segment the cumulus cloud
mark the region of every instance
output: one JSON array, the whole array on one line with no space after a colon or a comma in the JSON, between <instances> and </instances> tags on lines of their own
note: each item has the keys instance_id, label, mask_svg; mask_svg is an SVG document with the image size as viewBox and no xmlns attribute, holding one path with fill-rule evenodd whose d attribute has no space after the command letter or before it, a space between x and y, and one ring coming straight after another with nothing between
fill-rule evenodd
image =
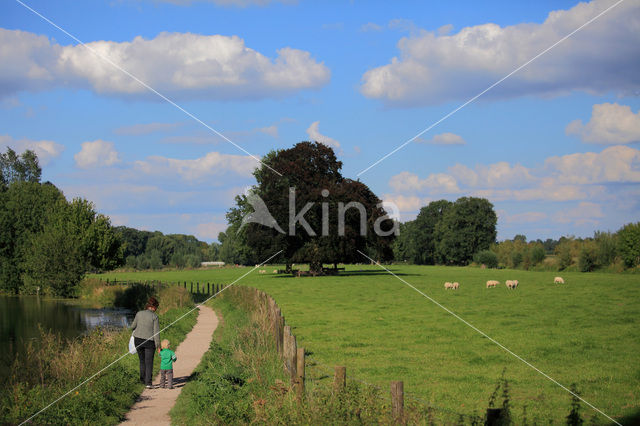
<instances>
[{"instance_id":1,"label":"cumulus cloud","mask_svg":"<svg viewBox=\"0 0 640 426\"><path fill-rule=\"evenodd\" d=\"M620 105L616 103L605 103L593 105L591 119L585 124L580 120L573 120L566 128L566 133L570 135L576 135L580 137L583 142L603 144L623 144L640 141L640 111L633 113L630 107L625 105Z\"/></svg>"},{"instance_id":2,"label":"cumulus cloud","mask_svg":"<svg viewBox=\"0 0 640 426\"><path fill-rule=\"evenodd\" d=\"M595 0L588 3L580 3L568 10L551 11L542 24L525 23L504 27L491 23L464 28L452 35L439 35L425 30L398 41L399 57L393 57L390 63L367 71L363 76L361 91L366 97L380 99L386 103L403 106L433 104L451 100L466 99L477 94L609 7L612 3L606 0ZM637 89L640 82L640 74L636 72L640 64L640 2L623 2L500 84L485 95L500 98L528 95L557 95L577 90L596 94L611 91L624 92Z\"/></svg>"},{"instance_id":3,"label":"cumulus cloud","mask_svg":"<svg viewBox=\"0 0 640 426\"><path fill-rule=\"evenodd\" d=\"M618 146L607 147L600 153L589 152L550 157L545 162L545 169L549 172L556 182L564 184L578 184L582 185L589 184L616 183L640 183L640 150L625 146Z\"/></svg>"},{"instance_id":4,"label":"cumulus cloud","mask_svg":"<svg viewBox=\"0 0 640 426\"><path fill-rule=\"evenodd\" d=\"M541 221L547 218L549 216L543 212L531 212L527 212L514 214L510 215L506 214L500 215L500 218L509 224L515 223L516 224L533 223Z\"/></svg>"},{"instance_id":5,"label":"cumulus cloud","mask_svg":"<svg viewBox=\"0 0 640 426\"><path fill-rule=\"evenodd\" d=\"M61 86L88 88L97 93L118 96L156 98L144 86L94 53L106 58L160 92L178 98L221 99L261 98L286 95L302 89L318 88L330 80L330 71L325 65L314 60L309 52L288 47L279 48L276 58L269 58L245 45L244 40L236 36L208 35L162 32L151 40L139 36L128 42L98 41L87 43L91 51L81 45L60 46L45 37L22 31L0 29L0 62L4 64L0 71L0 96L9 96L21 90L38 90Z\"/></svg>"},{"instance_id":6,"label":"cumulus cloud","mask_svg":"<svg viewBox=\"0 0 640 426\"><path fill-rule=\"evenodd\" d=\"M621 145L609 147L598 153L591 152L549 157L541 167L531 168L518 164L503 162L486 165L478 165L473 169L465 165L457 164L449 168L447 173L434 173L422 178L412 172L404 171L390 178L389 186L399 193L415 195L426 194L433 196L466 193L496 201L514 200L519 201L561 201L582 200L605 196L610 184L640 184L640 150Z\"/></svg>"},{"instance_id":7,"label":"cumulus cloud","mask_svg":"<svg viewBox=\"0 0 640 426\"><path fill-rule=\"evenodd\" d=\"M15 139L8 135L0 135L0 148L4 151L9 147L19 154L20 154L26 150L32 150L37 154L40 165L46 165L53 159L59 156L63 151L65 147L64 146L53 141L45 140L39 140L39 141L28 139Z\"/></svg>"},{"instance_id":8,"label":"cumulus cloud","mask_svg":"<svg viewBox=\"0 0 640 426\"><path fill-rule=\"evenodd\" d=\"M317 121L312 123L306 131L309 137L312 141L316 141L333 148L340 148L340 143L336 140L327 136L323 135L319 132L319 121Z\"/></svg>"},{"instance_id":9,"label":"cumulus cloud","mask_svg":"<svg viewBox=\"0 0 640 426\"><path fill-rule=\"evenodd\" d=\"M448 132L440 134L435 135L430 139L426 140L418 137L415 141L418 143L421 143L437 145L464 145L467 143L462 136L453 133Z\"/></svg>"},{"instance_id":10,"label":"cumulus cloud","mask_svg":"<svg viewBox=\"0 0 640 426\"><path fill-rule=\"evenodd\" d=\"M597 225L601 219L605 216L602 209L602 206L596 203L588 202L581 202L576 207L557 212L554 216L555 221L567 224L571 223L577 226L592 225Z\"/></svg>"},{"instance_id":11,"label":"cumulus cloud","mask_svg":"<svg viewBox=\"0 0 640 426\"><path fill-rule=\"evenodd\" d=\"M177 159L158 156L150 156L145 161L135 161L135 169L148 175L161 176L171 176L176 175L187 181L198 181L210 177L223 175L230 172L242 176L250 176L253 171L258 165L257 161L251 156L247 156L223 154L218 152L209 152L203 157L195 159Z\"/></svg>"},{"instance_id":12,"label":"cumulus cloud","mask_svg":"<svg viewBox=\"0 0 640 426\"><path fill-rule=\"evenodd\" d=\"M119 153L116 151L112 142L100 140L89 142L83 142L81 146L81 151L75 154L74 159L78 168L85 169L96 167L105 167L114 165L120 162Z\"/></svg>"},{"instance_id":13,"label":"cumulus cloud","mask_svg":"<svg viewBox=\"0 0 640 426\"><path fill-rule=\"evenodd\" d=\"M454 194L460 192L456 179L450 175L442 173L431 174L427 178L421 179L414 173L404 171L399 174L392 177L389 184L393 189L399 192L410 191L417 192L426 191L430 193L445 194Z\"/></svg>"}]
</instances>

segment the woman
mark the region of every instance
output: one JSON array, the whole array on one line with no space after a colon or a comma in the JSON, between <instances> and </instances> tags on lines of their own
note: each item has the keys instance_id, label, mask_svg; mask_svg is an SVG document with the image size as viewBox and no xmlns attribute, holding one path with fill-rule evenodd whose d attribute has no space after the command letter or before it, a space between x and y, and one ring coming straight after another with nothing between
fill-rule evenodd
<instances>
[{"instance_id":1,"label":"woman","mask_svg":"<svg viewBox=\"0 0 640 426\"><path fill-rule=\"evenodd\" d=\"M134 320L131 326L133 330L134 341L140 361L140 381L146 385L146 388L152 388L152 377L154 352L157 350L160 354L159 320L156 311L159 305L158 301L154 297L150 297L144 310L137 312Z\"/></svg>"}]
</instances>

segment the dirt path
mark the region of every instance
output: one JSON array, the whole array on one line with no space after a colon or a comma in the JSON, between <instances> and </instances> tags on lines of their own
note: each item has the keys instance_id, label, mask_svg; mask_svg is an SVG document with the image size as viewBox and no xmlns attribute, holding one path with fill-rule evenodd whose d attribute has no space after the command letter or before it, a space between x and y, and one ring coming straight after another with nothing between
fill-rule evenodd
<instances>
[{"instance_id":1,"label":"dirt path","mask_svg":"<svg viewBox=\"0 0 640 426\"><path fill-rule=\"evenodd\" d=\"M126 416L126 420L120 424L134 425L155 424L171 424L169 412L174 405L185 383L211 344L213 333L218 325L218 319L213 310L205 306L200 306L196 324L176 350L177 362L174 363L174 389L145 389ZM159 373L153 381L154 385L159 384Z\"/></svg>"}]
</instances>

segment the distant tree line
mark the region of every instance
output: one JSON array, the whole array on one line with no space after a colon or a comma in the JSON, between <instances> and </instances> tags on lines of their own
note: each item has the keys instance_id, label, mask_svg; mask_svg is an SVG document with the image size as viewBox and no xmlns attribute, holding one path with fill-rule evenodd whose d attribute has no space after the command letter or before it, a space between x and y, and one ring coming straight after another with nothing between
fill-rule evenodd
<instances>
[{"instance_id":1,"label":"distant tree line","mask_svg":"<svg viewBox=\"0 0 640 426\"><path fill-rule=\"evenodd\" d=\"M123 243L123 252L126 267L134 269L158 269L165 267L183 268L187 267L194 268L199 267L202 261L216 259L218 255L218 244L214 243L209 245L205 242L200 241L192 235L174 234L165 235L158 231L153 232L143 231L127 227L121 226L115 228Z\"/></svg>"},{"instance_id":2,"label":"distant tree line","mask_svg":"<svg viewBox=\"0 0 640 426\"><path fill-rule=\"evenodd\" d=\"M472 262L475 254L484 250L488 250L496 240L496 232L497 216L491 203L486 199L471 197L462 197L454 202L443 200L435 201L422 208L415 220L400 224L400 234L397 238L394 245L394 255L396 261L427 265L466 265Z\"/></svg>"},{"instance_id":3,"label":"distant tree line","mask_svg":"<svg viewBox=\"0 0 640 426\"><path fill-rule=\"evenodd\" d=\"M625 225L615 233L611 232L596 231L593 237L586 238L562 237L558 240L535 241L527 243L524 235L518 235L514 239L501 242L491 247L491 251L496 257L496 264L503 267L529 269L533 268L557 270L574 270L584 272L603 270L614 272L620 272L640 266L640 222ZM544 251L545 256L540 255Z\"/></svg>"},{"instance_id":4,"label":"distant tree line","mask_svg":"<svg viewBox=\"0 0 640 426\"><path fill-rule=\"evenodd\" d=\"M0 154L0 290L12 293L44 293L59 296L72 296L75 287L87 271L99 271L112 269L122 263L122 251L119 237L112 227L109 218L96 212L94 204L78 197L69 202L60 190L49 182L40 183L41 171L36 154L28 150L19 156L9 147L5 153Z\"/></svg>"}]
</instances>

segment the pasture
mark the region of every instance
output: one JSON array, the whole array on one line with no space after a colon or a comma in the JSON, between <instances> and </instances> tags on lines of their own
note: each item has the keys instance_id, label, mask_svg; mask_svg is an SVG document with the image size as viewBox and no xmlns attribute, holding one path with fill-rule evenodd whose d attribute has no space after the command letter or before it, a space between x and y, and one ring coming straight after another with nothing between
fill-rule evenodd
<instances>
[{"instance_id":1,"label":"pasture","mask_svg":"<svg viewBox=\"0 0 640 426\"><path fill-rule=\"evenodd\" d=\"M260 275L256 269L237 284L261 288L276 299L301 346L310 352L309 359L324 366L345 365L349 376L370 382L388 390L390 380L404 380L406 392L438 408L465 414L479 413L485 408L504 368L509 383L512 411L516 418L521 418L525 408L528 421L562 423L569 412L570 394L396 278L375 266L347 266L346 272L336 277L295 277L272 274L273 266L264 267L268 273ZM568 388L574 382L582 397L613 418L640 414L640 275L621 274L537 272L470 268L392 265L390 270ZM230 283L251 268L223 268L207 270L119 273L103 274L100 278ZM444 281L460 282L459 290L444 290ZM506 289L504 282L515 278L520 282L516 290ZM500 280L499 287L487 289L484 284L491 279ZM589 419L596 412L583 404L583 414ZM560 275L567 281L564 285L552 283L555 275ZM597 424L608 424L605 417L596 415Z\"/></svg>"}]
</instances>

